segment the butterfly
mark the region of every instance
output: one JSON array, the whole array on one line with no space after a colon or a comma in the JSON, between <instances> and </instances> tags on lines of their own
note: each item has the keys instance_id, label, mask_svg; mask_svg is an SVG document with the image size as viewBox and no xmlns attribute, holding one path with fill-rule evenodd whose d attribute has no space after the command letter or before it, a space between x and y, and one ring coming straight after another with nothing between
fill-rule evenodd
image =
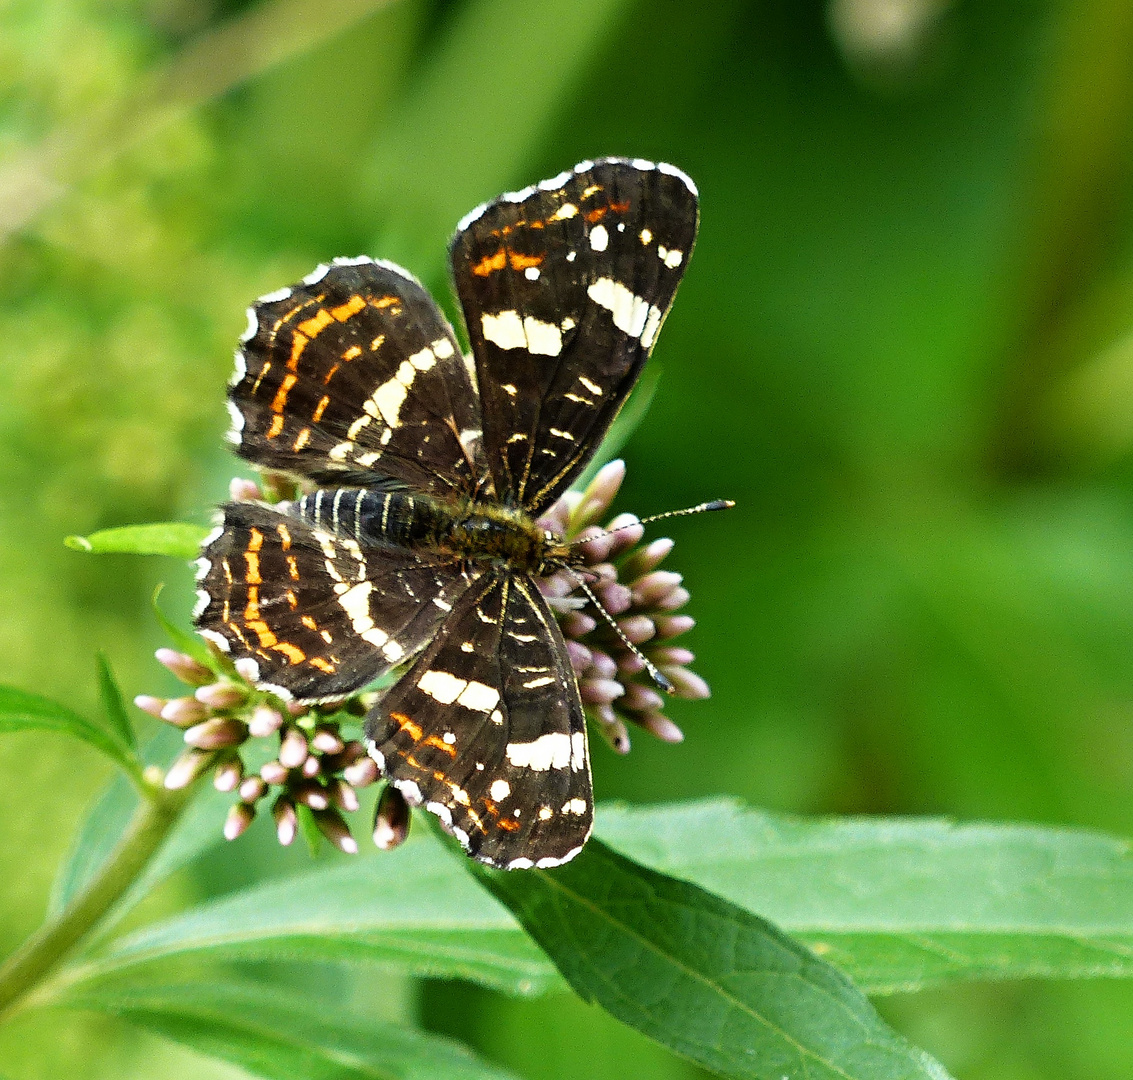
<instances>
[{"instance_id":1,"label":"butterfly","mask_svg":"<svg viewBox=\"0 0 1133 1080\"><path fill-rule=\"evenodd\" d=\"M502 868L552 867L574 858L591 833L593 800L585 717L562 633L535 580L581 562L574 549L536 523L590 462L650 354L691 254L698 225L697 189L683 172L666 164L607 157L477 207L460 222L450 246L450 265L472 352L467 357L433 298L409 272L387 261L339 257L294 285L261 297L249 310L227 396L235 451L252 464L299 477L308 492L290 503L226 503L199 559L196 627L262 688L298 702L329 701L351 694L395 668L408 667L368 712L364 729L370 754L408 803L425 807L478 860Z\"/></svg>"}]
</instances>

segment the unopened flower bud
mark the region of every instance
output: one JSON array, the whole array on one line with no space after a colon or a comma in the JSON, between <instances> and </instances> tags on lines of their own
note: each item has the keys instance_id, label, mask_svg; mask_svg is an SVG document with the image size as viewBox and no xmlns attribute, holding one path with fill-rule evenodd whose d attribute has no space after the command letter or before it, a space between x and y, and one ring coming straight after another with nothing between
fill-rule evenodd
<instances>
[{"instance_id":1,"label":"unopened flower bud","mask_svg":"<svg viewBox=\"0 0 1133 1080\"><path fill-rule=\"evenodd\" d=\"M695 654L686 648L675 646L665 646L651 650L650 657L653 662L660 666L668 665L687 666L695 660Z\"/></svg>"},{"instance_id":2,"label":"unopened flower bud","mask_svg":"<svg viewBox=\"0 0 1133 1080\"><path fill-rule=\"evenodd\" d=\"M405 841L408 835L410 822L410 813L408 805L400 792L392 785L387 785L382 792L376 805L373 833L373 842L380 850L387 851L395 848Z\"/></svg>"},{"instance_id":3,"label":"unopened flower bud","mask_svg":"<svg viewBox=\"0 0 1133 1080\"><path fill-rule=\"evenodd\" d=\"M639 543L643 537L645 529L636 516L628 513L623 513L612 519L606 527L611 535L612 541L611 556L615 556Z\"/></svg>"},{"instance_id":4,"label":"unopened flower bud","mask_svg":"<svg viewBox=\"0 0 1133 1080\"><path fill-rule=\"evenodd\" d=\"M625 695L619 703L620 708L627 712L649 713L659 711L664 708L664 699L653 689L640 683L633 682L627 686Z\"/></svg>"},{"instance_id":5,"label":"unopened flower bud","mask_svg":"<svg viewBox=\"0 0 1133 1080\"><path fill-rule=\"evenodd\" d=\"M245 501L257 501L263 499L263 494L255 481L239 477L235 477L230 480L229 487L229 495L231 500L236 502Z\"/></svg>"},{"instance_id":6,"label":"unopened flower bud","mask_svg":"<svg viewBox=\"0 0 1133 1080\"><path fill-rule=\"evenodd\" d=\"M667 717L660 713L650 713L641 718L638 722L641 727L662 741L671 744L683 742L684 736L680 728Z\"/></svg>"},{"instance_id":7,"label":"unopened flower bud","mask_svg":"<svg viewBox=\"0 0 1133 1080\"><path fill-rule=\"evenodd\" d=\"M704 699L710 697L710 688L704 679L684 667L667 665L661 668L662 673L668 677L673 687L673 693L680 697L693 700Z\"/></svg>"},{"instance_id":8,"label":"unopened flower bud","mask_svg":"<svg viewBox=\"0 0 1133 1080\"><path fill-rule=\"evenodd\" d=\"M654 620L643 614L634 614L618 621L618 625L625 637L633 644L639 645L653 638L657 632Z\"/></svg>"},{"instance_id":9,"label":"unopened flower bud","mask_svg":"<svg viewBox=\"0 0 1133 1080\"><path fill-rule=\"evenodd\" d=\"M244 802L237 802L229 809L223 828L223 834L226 840L232 841L238 837L248 828L255 816L255 810L253 806Z\"/></svg>"},{"instance_id":10,"label":"unopened flower bud","mask_svg":"<svg viewBox=\"0 0 1133 1080\"><path fill-rule=\"evenodd\" d=\"M213 784L217 791L230 792L236 790L242 779L242 764L238 756L227 760L218 765L214 774Z\"/></svg>"},{"instance_id":11,"label":"unopened flower bud","mask_svg":"<svg viewBox=\"0 0 1133 1080\"><path fill-rule=\"evenodd\" d=\"M693 628L695 621L690 615L667 615L656 617L653 621L656 628L657 639L666 640L687 632Z\"/></svg>"},{"instance_id":12,"label":"unopened flower bud","mask_svg":"<svg viewBox=\"0 0 1133 1080\"><path fill-rule=\"evenodd\" d=\"M272 813L276 826L278 842L284 846L289 846L294 840L299 826L294 804L282 794L273 805Z\"/></svg>"},{"instance_id":13,"label":"unopened flower bud","mask_svg":"<svg viewBox=\"0 0 1133 1080\"><path fill-rule=\"evenodd\" d=\"M234 664L235 669L238 675L246 681L250 683L255 683L259 679L260 673L259 663L254 659L250 657L243 657L236 660Z\"/></svg>"},{"instance_id":14,"label":"unopened flower bud","mask_svg":"<svg viewBox=\"0 0 1133 1080\"><path fill-rule=\"evenodd\" d=\"M215 682L208 685L199 687L194 694L196 699L210 709L217 710L231 709L243 703L246 699L246 690L231 683L223 682Z\"/></svg>"},{"instance_id":15,"label":"unopened flower bud","mask_svg":"<svg viewBox=\"0 0 1133 1080\"><path fill-rule=\"evenodd\" d=\"M300 717L309 712L311 707L309 704L292 700L286 701L286 708L290 716L295 717Z\"/></svg>"},{"instance_id":16,"label":"unopened flower bud","mask_svg":"<svg viewBox=\"0 0 1133 1080\"><path fill-rule=\"evenodd\" d=\"M160 698L149 695L137 695L134 699L134 705L141 710L158 719L163 719L162 712L168 703L168 699Z\"/></svg>"},{"instance_id":17,"label":"unopened flower bud","mask_svg":"<svg viewBox=\"0 0 1133 1080\"><path fill-rule=\"evenodd\" d=\"M231 718L213 717L186 730L184 736L185 744L205 750L215 750L238 745L246 738L247 728L241 721Z\"/></svg>"},{"instance_id":18,"label":"unopened flower bud","mask_svg":"<svg viewBox=\"0 0 1133 1080\"><path fill-rule=\"evenodd\" d=\"M676 543L671 538L658 538L628 556L621 568L621 574L625 580L630 581L637 579L655 569L671 552Z\"/></svg>"},{"instance_id":19,"label":"unopened flower bud","mask_svg":"<svg viewBox=\"0 0 1133 1080\"><path fill-rule=\"evenodd\" d=\"M591 670L586 673L587 677L591 677L611 679L617 675L618 665L608 653L595 650L592 654Z\"/></svg>"},{"instance_id":20,"label":"unopened flower bud","mask_svg":"<svg viewBox=\"0 0 1133 1080\"><path fill-rule=\"evenodd\" d=\"M332 803L341 810L351 812L358 810L360 804L355 790L349 783L334 777L329 783L328 788Z\"/></svg>"},{"instance_id":21,"label":"unopened flower bud","mask_svg":"<svg viewBox=\"0 0 1133 1080\"><path fill-rule=\"evenodd\" d=\"M177 758L166 773L164 780L164 787L168 790L181 790L193 783L213 759L213 753L196 749L191 749Z\"/></svg>"},{"instance_id":22,"label":"unopened flower bud","mask_svg":"<svg viewBox=\"0 0 1133 1080\"><path fill-rule=\"evenodd\" d=\"M162 719L179 727L187 728L199 723L208 716L208 709L202 704L193 698L176 698L168 701L162 709L160 714Z\"/></svg>"},{"instance_id":23,"label":"unopened flower bud","mask_svg":"<svg viewBox=\"0 0 1133 1080\"><path fill-rule=\"evenodd\" d=\"M631 606L633 601L631 589L620 583L613 582L600 584L595 591L602 605L610 615L617 616L628 610Z\"/></svg>"},{"instance_id":24,"label":"unopened flower bud","mask_svg":"<svg viewBox=\"0 0 1133 1080\"><path fill-rule=\"evenodd\" d=\"M313 778L317 776L321 770L323 759L313 755L305 759L299 770L304 777Z\"/></svg>"},{"instance_id":25,"label":"unopened flower bud","mask_svg":"<svg viewBox=\"0 0 1133 1080\"><path fill-rule=\"evenodd\" d=\"M596 720L600 732L614 750L620 754L627 754L630 749L630 741L627 727L623 720L618 716L609 705L601 705L592 708L592 714Z\"/></svg>"},{"instance_id":26,"label":"unopened flower bud","mask_svg":"<svg viewBox=\"0 0 1133 1080\"><path fill-rule=\"evenodd\" d=\"M248 724L249 733L256 737L265 737L271 735L283 725L283 717L277 710L265 705L259 705L254 710Z\"/></svg>"},{"instance_id":27,"label":"unopened flower bud","mask_svg":"<svg viewBox=\"0 0 1133 1080\"><path fill-rule=\"evenodd\" d=\"M689 603L690 596L689 591L679 585L660 598L653 604L654 608L660 611L675 611Z\"/></svg>"},{"instance_id":28,"label":"unopened flower bud","mask_svg":"<svg viewBox=\"0 0 1133 1080\"><path fill-rule=\"evenodd\" d=\"M567 614L562 618L561 623L564 635L569 639L574 638L581 638L590 633L597 627L597 621L593 616L580 611L574 611Z\"/></svg>"},{"instance_id":29,"label":"unopened flower bud","mask_svg":"<svg viewBox=\"0 0 1133 1080\"><path fill-rule=\"evenodd\" d=\"M625 689L617 680L607 679L583 679L579 685L580 695L584 704L593 705L608 705L625 694Z\"/></svg>"},{"instance_id":30,"label":"unopened flower bud","mask_svg":"<svg viewBox=\"0 0 1133 1080\"><path fill-rule=\"evenodd\" d=\"M155 653L155 658L173 674L182 681L193 686L200 686L214 681L215 677L214 673L191 656L168 648L158 648Z\"/></svg>"},{"instance_id":31,"label":"unopened flower bud","mask_svg":"<svg viewBox=\"0 0 1133 1080\"><path fill-rule=\"evenodd\" d=\"M314 810L323 810L329 806L329 800L327 792L321 785L306 782L295 786L291 790L291 794L295 801L303 804Z\"/></svg>"},{"instance_id":32,"label":"unopened flower bud","mask_svg":"<svg viewBox=\"0 0 1133 1080\"><path fill-rule=\"evenodd\" d=\"M636 606L644 608L650 608L655 606L681 584L683 579L679 573L658 570L638 578L632 587L633 601Z\"/></svg>"},{"instance_id":33,"label":"unopened flower bud","mask_svg":"<svg viewBox=\"0 0 1133 1080\"><path fill-rule=\"evenodd\" d=\"M571 514L571 526L574 531L578 531L598 520L606 511L616 496L625 477L626 469L624 461L615 458L601 468L586 489L578 505Z\"/></svg>"},{"instance_id":34,"label":"unopened flower bud","mask_svg":"<svg viewBox=\"0 0 1133 1080\"><path fill-rule=\"evenodd\" d=\"M581 675L592 663L592 654L590 650L579 642L568 637L565 642L567 653L576 676Z\"/></svg>"},{"instance_id":35,"label":"unopened flower bud","mask_svg":"<svg viewBox=\"0 0 1133 1080\"><path fill-rule=\"evenodd\" d=\"M287 768L297 768L308 758L308 744L306 735L299 728L293 727L288 729L282 740L279 755L279 762Z\"/></svg>"},{"instance_id":36,"label":"unopened flower bud","mask_svg":"<svg viewBox=\"0 0 1133 1080\"><path fill-rule=\"evenodd\" d=\"M357 854L358 850L357 843L350 833L347 823L335 809L325 809L323 810L314 810L312 815L319 830L329 841L346 854Z\"/></svg>"},{"instance_id":37,"label":"unopened flower bud","mask_svg":"<svg viewBox=\"0 0 1133 1080\"><path fill-rule=\"evenodd\" d=\"M370 785L378 779L380 772L376 763L373 759L367 756L358 759L343 769L343 777L352 788L362 788Z\"/></svg>"},{"instance_id":38,"label":"unopened flower bud","mask_svg":"<svg viewBox=\"0 0 1133 1080\"><path fill-rule=\"evenodd\" d=\"M343 751L345 745L342 739L330 729L324 728L318 728L312 736L310 744L312 748L324 754L337 754Z\"/></svg>"},{"instance_id":39,"label":"unopened flower bud","mask_svg":"<svg viewBox=\"0 0 1133 1080\"><path fill-rule=\"evenodd\" d=\"M287 782L290 771L277 760L266 762L260 769L260 776L266 784L273 785L281 785Z\"/></svg>"},{"instance_id":40,"label":"unopened flower bud","mask_svg":"<svg viewBox=\"0 0 1133 1080\"><path fill-rule=\"evenodd\" d=\"M248 803L254 803L264 796L267 790L267 785L261 776L252 775L243 780L239 786L238 793L241 800Z\"/></svg>"}]
</instances>

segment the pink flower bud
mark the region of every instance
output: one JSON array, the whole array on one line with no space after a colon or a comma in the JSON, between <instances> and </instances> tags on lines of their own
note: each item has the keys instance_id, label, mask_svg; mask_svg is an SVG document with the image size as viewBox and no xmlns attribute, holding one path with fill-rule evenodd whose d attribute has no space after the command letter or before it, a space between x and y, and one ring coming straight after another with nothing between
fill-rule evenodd
<instances>
[{"instance_id":1,"label":"pink flower bud","mask_svg":"<svg viewBox=\"0 0 1133 1080\"><path fill-rule=\"evenodd\" d=\"M612 679L617 675L618 665L610 655L601 651L593 650L591 668L586 674L589 677Z\"/></svg>"},{"instance_id":2,"label":"pink flower bud","mask_svg":"<svg viewBox=\"0 0 1133 1080\"><path fill-rule=\"evenodd\" d=\"M193 686L199 686L214 681L215 677L212 671L192 657L169 648L158 648L155 653L155 658L173 674L182 681Z\"/></svg>"},{"instance_id":3,"label":"pink flower bud","mask_svg":"<svg viewBox=\"0 0 1133 1080\"><path fill-rule=\"evenodd\" d=\"M283 725L283 717L278 711L266 705L259 705L254 710L248 726L250 734L256 737L265 737L271 735Z\"/></svg>"},{"instance_id":4,"label":"pink flower bud","mask_svg":"<svg viewBox=\"0 0 1133 1080\"><path fill-rule=\"evenodd\" d=\"M595 591L602 605L610 615L616 616L628 611L632 604L632 591L622 583L605 583L598 586Z\"/></svg>"},{"instance_id":5,"label":"pink flower bud","mask_svg":"<svg viewBox=\"0 0 1133 1080\"><path fill-rule=\"evenodd\" d=\"M595 618L583 612L573 611L563 617L561 624L564 636L568 638L580 639L593 631L597 625Z\"/></svg>"},{"instance_id":6,"label":"pink flower bud","mask_svg":"<svg viewBox=\"0 0 1133 1080\"><path fill-rule=\"evenodd\" d=\"M600 732L615 752L622 754L628 753L630 749L630 741L627 727L624 721L616 715L611 706L607 705L602 705L592 708L592 714L596 720Z\"/></svg>"},{"instance_id":7,"label":"pink flower bud","mask_svg":"<svg viewBox=\"0 0 1133 1080\"><path fill-rule=\"evenodd\" d=\"M645 575L638 579L634 584L632 589L634 604L639 607L650 608L669 595L683 580L679 573L658 570Z\"/></svg>"},{"instance_id":8,"label":"pink flower bud","mask_svg":"<svg viewBox=\"0 0 1133 1080\"><path fill-rule=\"evenodd\" d=\"M225 710L241 705L246 699L246 691L232 683L222 682L216 682L208 685L199 687L195 692L194 698L210 709L215 710Z\"/></svg>"},{"instance_id":9,"label":"pink flower bud","mask_svg":"<svg viewBox=\"0 0 1133 1080\"><path fill-rule=\"evenodd\" d=\"M242 764L239 758L232 758L219 764L214 774L213 784L217 791L230 792L235 790L242 780Z\"/></svg>"},{"instance_id":10,"label":"pink flower bud","mask_svg":"<svg viewBox=\"0 0 1133 1080\"><path fill-rule=\"evenodd\" d=\"M342 739L332 731L326 728L318 728L311 738L311 747L323 754L337 754L343 751L345 745Z\"/></svg>"},{"instance_id":11,"label":"pink flower bud","mask_svg":"<svg viewBox=\"0 0 1133 1080\"><path fill-rule=\"evenodd\" d=\"M592 664L592 652L578 641L573 640L568 637L565 642L567 653L576 676L581 675Z\"/></svg>"},{"instance_id":12,"label":"pink flower bud","mask_svg":"<svg viewBox=\"0 0 1133 1080\"><path fill-rule=\"evenodd\" d=\"M380 774L377 764L370 757L363 757L343 768L343 779L354 788L363 788L375 782Z\"/></svg>"},{"instance_id":13,"label":"pink flower bud","mask_svg":"<svg viewBox=\"0 0 1133 1080\"><path fill-rule=\"evenodd\" d=\"M673 691L676 696L692 700L703 699L710 697L710 688L704 679L684 667L666 665L660 669L669 679L673 686Z\"/></svg>"},{"instance_id":14,"label":"pink flower bud","mask_svg":"<svg viewBox=\"0 0 1133 1080\"><path fill-rule=\"evenodd\" d=\"M279 755L279 760L282 765L288 768L297 768L308 758L308 744L306 735L298 728L290 727L282 739Z\"/></svg>"},{"instance_id":15,"label":"pink flower bud","mask_svg":"<svg viewBox=\"0 0 1133 1080\"><path fill-rule=\"evenodd\" d=\"M284 846L288 846L294 841L298 826L298 821L294 805L286 797L281 795L275 802L272 812L276 825L278 842Z\"/></svg>"},{"instance_id":16,"label":"pink flower bud","mask_svg":"<svg viewBox=\"0 0 1133 1080\"><path fill-rule=\"evenodd\" d=\"M680 728L667 717L660 713L652 713L643 717L639 722L640 726L663 742L674 744L683 742L684 736Z\"/></svg>"},{"instance_id":17,"label":"pink flower bud","mask_svg":"<svg viewBox=\"0 0 1133 1080\"><path fill-rule=\"evenodd\" d=\"M165 707L168 703L168 699L160 698L149 695L139 695L134 698L134 705L141 710L158 719L163 719L162 712Z\"/></svg>"},{"instance_id":18,"label":"pink flower bud","mask_svg":"<svg viewBox=\"0 0 1133 1080\"><path fill-rule=\"evenodd\" d=\"M651 650L650 659L660 666L666 665L687 666L695 660L695 654L686 648L675 646L668 646Z\"/></svg>"},{"instance_id":19,"label":"pink flower bud","mask_svg":"<svg viewBox=\"0 0 1133 1080\"><path fill-rule=\"evenodd\" d=\"M342 780L336 778L331 780L328 787L332 803L341 810L348 812L353 812L359 810L359 800L353 787Z\"/></svg>"},{"instance_id":20,"label":"pink flower bud","mask_svg":"<svg viewBox=\"0 0 1133 1080\"><path fill-rule=\"evenodd\" d=\"M357 854L358 850L357 842L351 836L348 825L339 813L334 809L313 810L314 820L321 833L333 844L346 854Z\"/></svg>"},{"instance_id":21,"label":"pink flower bud","mask_svg":"<svg viewBox=\"0 0 1133 1080\"><path fill-rule=\"evenodd\" d=\"M243 657L236 660L234 664L235 670L241 678L250 683L256 683L260 675L260 670L259 663L254 659L250 657Z\"/></svg>"},{"instance_id":22,"label":"pink flower bud","mask_svg":"<svg viewBox=\"0 0 1133 1080\"><path fill-rule=\"evenodd\" d=\"M277 760L270 761L261 766L260 775L265 783L271 785L281 785L286 783L290 771Z\"/></svg>"},{"instance_id":23,"label":"pink flower bud","mask_svg":"<svg viewBox=\"0 0 1133 1080\"><path fill-rule=\"evenodd\" d=\"M226 840L232 841L238 837L248 828L255 816L255 810L253 806L243 802L238 802L229 809L223 828L223 834Z\"/></svg>"},{"instance_id":24,"label":"pink flower bud","mask_svg":"<svg viewBox=\"0 0 1133 1080\"><path fill-rule=\"evenodd\" d=\"M668 615L656 617L653 621L655 626L658 639L665 640L675 637L692 629L696 622L691 616L683 615Z\"/></svg>"},{"instance_id":25,"label":"pink flower bud","mask_svg":"<svg viewBox=\"0 0 1133 1080\"><path fill-rule=\"evenodd\" d=\"M248 803L254 803L264 796L267 790L267 785L262 777L253 775L248 777L240 784L238 793L241 800Z\"/></svg>"},{"instance_id":26,"label":"pink flower bud","mask_svg":"<svg viewBox=\"0 0 1133 1080\"><path fill-rule=\"evenodd\" d=\"M678 586L656 601L654 606L659 610L664 611L674 611L686 605L690 599L690 595L687 589Z\"/></svg>"},{"instance_id":27,"label":"pink flower bud","mask_svg":"<svg viewBox=\"0 0 1133 1080\"><path fill-rule=\"evenodd\" d=\"M289 715L293 717L300 717L309 712L311 707L309 704L292 700L286 701L286 708Z\"/></svg>"},{"instance_id":28,"label":"pink flower bud","mask_svg":"<svg viewBox=\"0 0 1133 1080\"><path fill-rule=\"evenodd\" d=\"M617 555L639 543L643 537L645 530L636 515L625 513L618 515L609 522L606 527L612 538L611 555Z\"/></svg>"},{"instance_id":29,"label":"pink flower bud","mask_svg":"<svg viewBox=\"0 0 1133 1080\"><path fill-rule=\"evenodd\" d=\"M625 694L625 688L618 681L607 679L584 679L579 686L580 695L584 704L595 705L608 705Z\"/></svg>"},{"instance_id":30,"label":"pink flower bud","mask_svg":"<svg viewBox=\"0 0 1133 1080\"><path fill-rule=\"evenodd\" d=\"M664 705L664 700L657 691L640 683L632 682L627 686L625 695L619 703L619 708L624 712L631 712L646 713L660 711Z\"/></svg>"},{"instance_id":31,"label":"pink flower bud","mask_svg":"<svg viewBox=\"0 0 1133 1080\"><path fill-rule=\"evenodd\" d=\"M239 477L235 477L230 480L229 487L229 496L232 501L257 501L263 499L263 494L255 481Z\"/></svg>"},{"instance_id":32,"label":"pink flower bud","mask_svg":"<svg viewBox=\"0 0 1133 1080\"><path fill-rule=\"evenodd\" d=\"M380 850L387 851L395 848L405 841L409 832L410 818L409 808L400 792L390 784L382 792L377 803L373 831L373 842Z\"/></svg>"},{"instance_id":33,"label":"pink flower bud","mask_svg":"<svg viewBox=\"0 0 1133 1080\"><path fill-rule=\"evenodd\" d=\"M643 614L629 616L620 620L618 624L622 632L631 643L639 645L653 638L656 633L656 628L654 624L654 620Z\"/></svg>"},{"instance_id":34,"label":"pink flower bud","mask_svg":"<svg viewBox=\"0 0 1133 1080\"><path fill-rule=\"evenodd\" d=\"M305 759L300 768L301 775L308 778L313 778L317 776L321 770L323 758L312 755Z\"/></svg>"},{"instance_id":35,"label":"pink flower bud","mask_svg":"<svg viewBox=\"0 0 1133 1080\"><path fill-rule=\"evenodd\" d=\"M212 753L195 749L191 749L176 759L165 775L164 786L167 790L181 790L192 784L213 759Z\"/></svg>"},{"instance_id":36,"label":"pink flower bud","mask_svg":"<svg viewBox=\"0 0 1133 1080\"><path fill-rule=\"evenodd\" d=\"M162 709L160 714L162 719L179 727L187 728L199 723L208 716L208 710L204 705L192 698L178 698L168 701Z\"/></svg>"},{"instance_id":37,"label":"pink flower bud","mask_svg":"<svg viewBox=\"0 0 1133 1080\"><path fill-rule=\"evenodd\" d=\"M192 727L185 731L184 738L186 744L204 750L215 750L238 745L245 739L247 731L246 726L239 720L226 718L214 717Z\"/></svg>"},{"instance_id":38,"label":"pink flower bud","mask_svg":"<svg viewBox=\"0 0 1133 1080\"><path fill-rule=\"evenodd\" d=\"M304 804L313 810L323 810L329 806L329 799L326 791L322 786L308 782L292 787L291 793L296 802Z\"/></svg>"}]
</instances>

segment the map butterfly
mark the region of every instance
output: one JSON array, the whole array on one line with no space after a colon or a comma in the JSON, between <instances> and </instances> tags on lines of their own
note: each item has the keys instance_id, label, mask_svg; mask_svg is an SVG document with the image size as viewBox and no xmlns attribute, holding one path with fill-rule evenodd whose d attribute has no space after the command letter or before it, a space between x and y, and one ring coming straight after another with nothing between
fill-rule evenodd
<instances>
[{"instance_id":1,"label":"map butterfly","mask_svg":"<svg viewBox=\"0 0 1133 1080\"><path fill-rule=\"evenodd\" d=\"M196 627L265 689L298 702L329 701L353 693L397 666L409 668L368 713L365 731L371 756L407 801L431 811L473 857L498 868L554 867L574 857L591 834L593 803L585 718L563 636L534 579L583 562L575 550L535 522L584 470L631 390L656 340L692 251L698 223L697 188L672 165L613 158L591 162L479 207L460 222L450 248L451 268L472 349L467 358L436 303L413 276L393 263L367 258L336 259L290 287L263 296L250 308L228 397L236 453L263 469L284 471L303 480L309 493L289 503L226 503L222 523L202 545Z\"/></svg>"}]
</instances>

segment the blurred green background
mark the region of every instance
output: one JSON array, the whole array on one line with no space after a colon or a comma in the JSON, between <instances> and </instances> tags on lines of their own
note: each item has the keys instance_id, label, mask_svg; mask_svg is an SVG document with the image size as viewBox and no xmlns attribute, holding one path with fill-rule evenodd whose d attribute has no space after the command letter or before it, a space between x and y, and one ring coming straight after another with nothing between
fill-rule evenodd
<instances>
[{"instance_id":1,"label":"blurred green background","mask_svg":"<svg viewBox=\"0 0 1133 1080\"><path fill-rule=\"evenodd\" d=\"M638 736L628 759L595 749L597 795L651 801L723 793L789 812L923 814L1065 823L1133 834L1133 2L900 0L260 0L0 0L0 679L95 710L94 650L107 651L129 695L174 690L151 656L160 639L147 602L155 582L167 581L166 606L185 620L192 594L189 568L156 559L85 556L63 548L63 535L152 519L204 520L239 465L222 449L223 389L247 302L335 255L377 254L408 265L450 305L443 248L456 219L479 201L602 153L670 160L694 177L703 195L701 240L652 362L662 373L653 408L626 449L630 475L618 507L646 514L727 495L736 511L672 526L699 625L690 640L714 699L671 706L688 739L675 749ZM965 1080L1127 1080L1133 1073L1133 986L1120 983L966 985L880 1002L883 1013ZM415 1015L531 1079L700 1075L594 1010L564 996L522 1004L466 987L352 986L383 1015ZM55 867L109 771L87 748L29 734L0 741L0 953L10 950L41 918ZM14 1077L235 1077L239 1074L106 1020L25 1020L0 1034L0 1064ZM176 883L184 896L227 888L216 858ZM269 837L252 830L241 858L268 860Z\"/></svg>"}]
</instances>

